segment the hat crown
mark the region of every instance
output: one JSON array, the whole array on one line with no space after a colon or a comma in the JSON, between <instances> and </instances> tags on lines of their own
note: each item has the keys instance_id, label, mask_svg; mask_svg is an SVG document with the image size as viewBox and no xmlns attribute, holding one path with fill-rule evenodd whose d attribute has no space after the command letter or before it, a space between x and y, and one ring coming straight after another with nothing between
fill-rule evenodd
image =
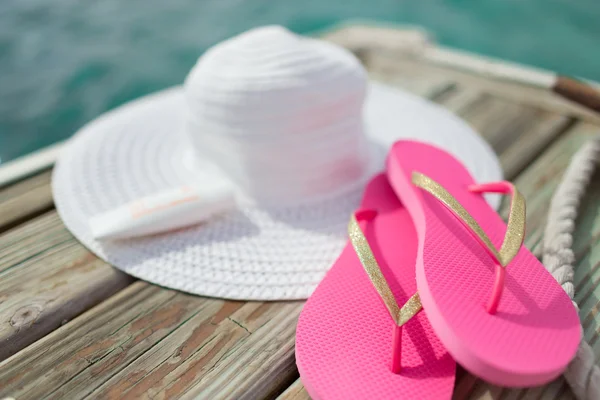
<instances>
[{"instance_id":1,"label":"hat crown","mask_svg":"<svg viewBox=\"0 0 600 400\"><path fill-rule=\"evenodd\" d=\"M356 58L347 50L326 42L299 36L280 26L269 26L251 30L214 46L201 56L185 81L185 91L187 106L187 130L198 157L207 158L215 163L250 196L260 200L280 201L299 200L309 197L317 197L343 189L364 175L368 158L362 123L362 111L367 85L366 73Z\"/></svg>"}]
</instances>

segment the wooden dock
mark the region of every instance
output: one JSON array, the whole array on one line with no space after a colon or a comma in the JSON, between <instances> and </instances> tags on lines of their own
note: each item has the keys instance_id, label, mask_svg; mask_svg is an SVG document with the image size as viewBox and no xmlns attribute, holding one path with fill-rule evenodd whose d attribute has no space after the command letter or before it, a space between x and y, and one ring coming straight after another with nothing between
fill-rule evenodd
<instances>
[{"instance_id":1,"label":"wooden dock","mask_svg":"<svg viewBox=\"0 0 600 400\"><path fill-rule=\"evenodd\" d=\"M171 399L176 398L308 400L294 363L294 333L303 302L238 302L192 296L133 279L94 256L67 232L53 207L50 185L51 173L46 159L39 168L10 167L27 173L5 179L11 182L0 189L0 398L28 399L131 398ZM372 77L429 98L463 117L491 144L500 157L506 178L514 181L528 200L526 245L538 253L550 198L573 153L587 140L600 133L599 117L544 90L518 80L514 82L493 80L479 69L470 71L464 60L482 63L480 58L458 53L463 63L442 63L414 52L424 38L419 31L352 26L327 33L326 37L352 49L364 63ZM600 182L598 173L584 202L575 237L576 269L576 296L585 333L598 358L600 354L599 328L600 236ZM574 397L562 378L547 386L525 390L512 390L491 386L461 370L456 378L455 399L549 399ZM531 75L531 69L517 67L514 74Z\"/></svg>"}]
</instances>

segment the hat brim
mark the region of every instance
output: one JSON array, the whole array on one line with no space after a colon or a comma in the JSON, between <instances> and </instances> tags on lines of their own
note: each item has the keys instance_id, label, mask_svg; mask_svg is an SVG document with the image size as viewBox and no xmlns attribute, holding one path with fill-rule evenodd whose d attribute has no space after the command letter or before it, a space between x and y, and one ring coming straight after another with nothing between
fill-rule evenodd
<instances>
[{"instance_id":1,"label":"hat brim","mask_svg":"<svg viewBox=\"0 0 600 400\"><path fill-rule=\"evenodd\" d=\"M93 238L88 223L90 217L143 196L168 188L193 182L198 174L182 156L188 144L183 133L184 98L182 87L175 87L134 101L105 114L84 127L73 137L60 156L53 174L53 194L58 213L74 236L99 257L128 274L159 285L199 295L242 300L307 299L346 244L346 227L349 216L359 204L362 193L361 184L339 195L308 203L274 207L246 206L204 224L164 234L119 241L98 241ZM366 133L373 147L373 174L382 169L387 150L394 141L401 139L417 139L443 148L461 160L479 182L501 180L502 172L497 158L487 143L462 120L441 107L411 94L371 82L364 112ZM494 198L491 205L498 206L498 201Z\"/></svg>"}]
</instances>

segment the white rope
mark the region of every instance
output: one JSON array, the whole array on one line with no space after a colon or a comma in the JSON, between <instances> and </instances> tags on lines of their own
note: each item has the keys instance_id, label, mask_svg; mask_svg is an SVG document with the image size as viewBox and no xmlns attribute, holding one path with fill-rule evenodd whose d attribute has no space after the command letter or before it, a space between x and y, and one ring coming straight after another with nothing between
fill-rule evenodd
<instances>
[{"instance_id":1,"label":"white rope","mask_svg":"<svg viewBox=\"0 0 600 400\"><path fill-rule=\"evenodd\" d=\"M543 246L543 264L561 285L573 302L574 306L579 309L574 300L574 286L573 282L575 257L572 249L573 233L579 205L588 185L597 163L600 158L600 135L586 143L574 156L551 200L547 225L545 230ZM594 351L583 337L576 355L564 374L576 397L583 400L600 399L600 369L595 363Z\"/></svg>"}]
</instances>

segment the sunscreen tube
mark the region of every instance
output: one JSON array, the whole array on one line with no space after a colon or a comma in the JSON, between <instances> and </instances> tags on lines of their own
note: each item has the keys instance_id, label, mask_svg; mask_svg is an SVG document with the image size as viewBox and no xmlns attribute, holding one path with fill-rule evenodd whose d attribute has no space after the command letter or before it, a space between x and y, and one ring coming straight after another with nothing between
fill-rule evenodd
<instances>
[{"instance_id":1,"label":"sunscreen tube","mask_svg":"<svg viewBox=\"0 0 600 400\"><path fill-rule=\"evenodd\" d=\"M90 218L89 223L93 237L97 239L120 239L155 234L189 226L205 221L217 214L236 208L234 190L228 182L217 182L213 181L200 185L188 185L167 190L147 196Z\"/></svg>"}]
</instances>

